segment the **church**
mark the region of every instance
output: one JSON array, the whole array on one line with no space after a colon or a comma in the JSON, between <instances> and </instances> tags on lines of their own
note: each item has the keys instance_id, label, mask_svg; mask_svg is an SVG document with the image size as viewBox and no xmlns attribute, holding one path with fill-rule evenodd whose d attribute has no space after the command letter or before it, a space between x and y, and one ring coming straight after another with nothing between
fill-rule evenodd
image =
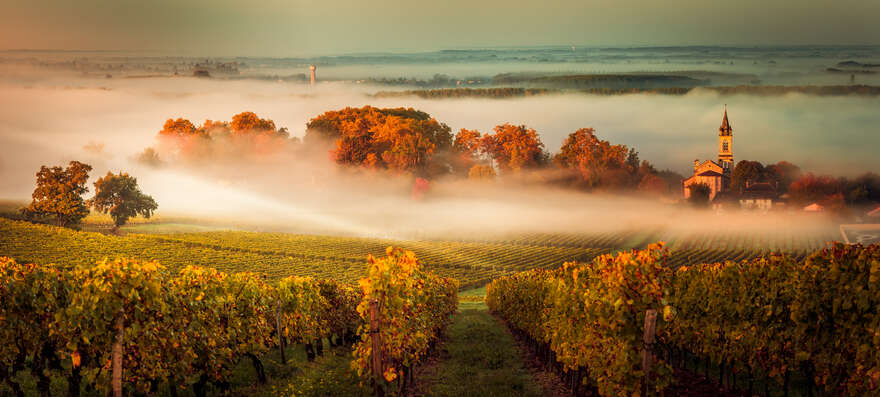
<instances>
[{"instance_id":1,"label":"church","mask_svg":"<svg viewBox=\"0 0 880 397\"><path fill-rule=\"evenodd\" d=\"M710 190L709 201L713 200L717 194L730 190L730 183L733 166L732 135L733 131L729 121L726 108L725 109L722 122L719 129L718 154L718 161L707 160L701 163L699 160L694 160L694 170L693 175L683 181L683 192L686 199L691 196L691 187L698 184L704 184L708 186Z\"/></svg>"}]
</instances>

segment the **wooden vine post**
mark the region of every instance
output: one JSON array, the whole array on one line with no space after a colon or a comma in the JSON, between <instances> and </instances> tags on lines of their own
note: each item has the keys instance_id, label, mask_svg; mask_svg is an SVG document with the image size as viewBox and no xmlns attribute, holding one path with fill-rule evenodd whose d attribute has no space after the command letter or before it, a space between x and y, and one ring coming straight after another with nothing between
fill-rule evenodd
<instances>
[{"instance_id":1,"label":"wooden vine post","mask_svg":"<svg viewBox=\"0 0 880 397\"><path fill-rule=\"evenodd\" d=\"M371 347L371 371L373 375L374 383L374 392L376 396L381 396L384 394L380 384L384 371L382 363L382 350L380 330L380 320L378 302L375 298L370 303L369 309L370 311L370 325Z\"/></svg>"},{"instance_id":2,"label":"wooden vine post","mask_svg":"<svg viewBox=\"0 0 880 397\"><path fill-rule=\"evenodd\" d=\"M285 345L285 340L284 336L282 332L281 321L281 315L280 304L276 306L276 332L278 335L280 352L282 364L286 364Z\"/></svg>"},{"instance_id":3,"label":"wooden vine post","mask_svg":"<svg viewBox=\"0 0 880 397\"><path fill-rule=\"evenodd\" d=\"M643 390L642 395L647 396L651 388L651 378L653 354L653 347L655 340L655 336L656 318L657 314L656 310L647 310L645 317L642 354L642 368L644 373Z\"/></svg>"},{"instance_id":4,"label":"wooden vine post","mask_svg":"<svg viewBox=\"0 0 880 397\"><path fill-rule=\"evenodd\" d=\"M122 376L123 366L122 362L123 358L124 319L124 311L121 309L117 316L115 323L116 333L116 337L112 349L112 375L111 384L114 397L122 397Z\"/></svg>"}]
</instances>

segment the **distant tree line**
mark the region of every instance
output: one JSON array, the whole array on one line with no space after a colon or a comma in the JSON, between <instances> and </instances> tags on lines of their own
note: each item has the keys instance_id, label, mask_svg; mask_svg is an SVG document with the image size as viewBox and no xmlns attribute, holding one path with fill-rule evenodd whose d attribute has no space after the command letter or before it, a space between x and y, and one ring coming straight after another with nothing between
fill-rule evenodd
<instances>
[{"instance_id":1,"label":"distant tree line","mask_svg":"<svg viewBox=\"0 0 880 397\"><path fill-rule=\"evenodd\" d=\"M764 86L743 85L739 86L695 87L623 88L600 87L576 89L546 88L501 87L491 88L471 88L467 87L394 91L379 91L372 96L379 98L414 96L426 99L461 98L473 97L488 98L505 98L566 93L576 93L592 95L658 94L663 95L685 95L696 89L716 92L721 95L736 95L740 94L770 96L783 95L791 93L797 93L820 96L842 96L849 95L872 96L880 96L880 86L856 85L822 86Z\"/></svg>"},{"instance_id":2,"label":"distant tree line","mask_svg":"<svg viewBox=\"0 0 880 397\"><path fill-rule=\"evenodd\" d=\"M451 98L481 97L492 98L507 98L561 93L563 91L550 89L505 87L503 88L459 88L397 91L383 91L377 92L374 96L378 98L390 97L413 96L428 99Z\"/></svg>"},{"instance_id":3,"label":"distant tree line","mask_svg":"<svg viewBox=\"0 0 880 397\"><path fill-rule=\"evenodd\" d=\"M377 85L404 86L429 87L444 87L455 86L459 80L444 74L436 74L430 79L426 80L422 79L401 77L397 78L369 78L364 81L365 83Z\"/></svg>"},{"instance_id":4,"label":"distant tree line","mask_svg":"<svg viewBox=\"0 0 880 397\"><path fill-rule=\"evenodd\" d=\"M500 74L492 77L492 85L522 85L530 87L572 89L597 88L626 89L642 89L692 87L708 85L709 81L680 75L660 74L589 74L567 75L541 75L535 76L527 74Z\"/></svg>"}]
</instances>

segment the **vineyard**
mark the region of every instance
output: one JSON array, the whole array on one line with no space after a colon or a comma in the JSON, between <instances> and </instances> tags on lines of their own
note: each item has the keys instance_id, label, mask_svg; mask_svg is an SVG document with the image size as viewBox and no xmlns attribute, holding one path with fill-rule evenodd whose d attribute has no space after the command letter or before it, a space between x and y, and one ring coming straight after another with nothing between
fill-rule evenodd
<instances>
[{"instance_id":1,"label":"vineyard","mask_svg":"<svg viewBox=\"0 0 880 397\"><path fill-rule=\"evenodd\" d=\"M570 381L576 391L586 385L602 395L629 395L659 392L673 384L673 364L709 376L711 370L721 386L740 390L749 395L770 395L773 389L788 395L794 388L792 379L803 379L799 387L811 396L815 391L848 396L880 395L880 246L847 246L836 244L800 259L785 255L773 255L749 261L691 265L673 270L668 253L661 245L649 246L646 250L599 256L590 263L568 262L556 270L534 270L499 278L488 285L486 300L489 308L532 343ZM648 312L660 313L650 331L656 333L657 345L643 344L643 328L648 330Z\"/></svg>"},{"instance_id":2,"label":"vineyard","mask_svg":"<svg viewBox=\"0 0 880 397\"><path fill-rule=\"evenodd\" d=\"M379 255L389 246L399 246L415 252L426 268L441 276L457 278L464 286L484 284L495 277L535 267L555 267L569 259L587 260L610 250L606 248L586 249L571 247L494 243L477 243L442 241L400 241L359 238L240 232L216 232L169 234L131 234L121 237L0 219L0 254L12 257L22 262L53 263L69 265L86 264L107 258L134 257L146 260L155 260L174 270L189 265L213 267L226 272L249 271L263 273L273 280L293 275L332 279L342 282L354 282L366 274L362 263L368 254Z\"/></svg>"},{"instance_id":3,"label":"vineyard","mask_svg":"<svg viewBox=\"0 0 880 397\"><path fill-rule=\"evenodd\" d=\"M41 395L48 395L55 379L64 379L68 395L79 395L82 389L114 394L157 393L163 389L172 395L189 388L197 396L229 392L229 381L238 362L250 361L260 384L268 382L261 358L272 349L280 349L283 363L286 342L305 345L310 360L322 352L325 339L332 345L354 342L353 334L361 337L354 349L359 372L378 389L403 390L412 382L412 367L423 359L450 321L457 304L458 282L423 271L413 252L387 247L387 258L368 258L368 277L360 280L360 288L306 277L290 276L271 284L258 274L243 272L228 274L210 268L187 266L173 273L158 263L120 259L76 266L23 264L0 256L0 380L15 395L25 395L19 372L27 369Z\"/></svg>"},{"instance_id":4,"label":"vineyard","mask_svg":"<svg viewBox=\"0 0 880 397\"><path fill-rule=\"evenodd\" d=\"M668 241L670 249L670 264L674 266L756 258L771 252L784 252L800 258L840 237L825 230L808 233L779 232L733 233L724 234L672 233L662 230L622 231L585 234L525 234L488 237L470 236L456 240L390 240L386 239L229 231L161 234L129 234L123 237L32 224L0 218L0 253L22 262L51 263L70 265L93 263L106 258L126 257L158 261L173 270L188 265L212 267L225 272L249 271L262 273L275 280L292 275L329 279L351 283L366 275L362 262L368 254L381 255L387 246L398 246L415 252L424 266L439 276L457 278L463 288L483 285L498 277L535 268L553 269L568 261L589 261L600 255L623 249L641 248L654 241Z\"/></svg>"},{"instance_id":5,"label":"vineyard","mask_svg":"<svg viewBox=\"0 0 880 397\"><path fill-rule=\"evenodd\" d=\"M0 263L2 381L17 395L16 381L6 374L29 369L35 388L42 390L61 377L70 388L113 388L115 362L127 363L119 381L132 391L149 393L188 387L198 396L228 389L234 369L246 362L258 383L267 381L266 355L279 354L284 363L288 344L301 346L309 361L320 355L326 339L333 346L353 346L345 355L360 386L377 394L404 394L414 387L416 368L434 352L458 305L457 290L486 284L486 305L560 375L573 394L630 395L675 390L682 367L717 380L718 386L771 394L791 389L824 390L839 394L860 395L880 393L879 253L877 248L825 246L837 236L827 232L685 233L654 229L586 234L532 234L489 236L459 236L457 240L404 240L230 231L188 233L105 235L0 218L0 256L10 257ZM654 329L657 343L649 346L653 360L649 371L643 370L643 329L647 311L659 312ZM667 236L672 241L662 248L649 242ZM28 333L36 321L41 331Z\"/></svg>"}]
</instances>

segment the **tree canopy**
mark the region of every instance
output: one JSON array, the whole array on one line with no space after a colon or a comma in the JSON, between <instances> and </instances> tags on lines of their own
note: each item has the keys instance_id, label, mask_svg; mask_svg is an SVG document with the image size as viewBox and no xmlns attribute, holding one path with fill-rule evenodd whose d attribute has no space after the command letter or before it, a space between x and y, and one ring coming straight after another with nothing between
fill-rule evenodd
<instances>
[{"instance_id":1,"label":"tree canopy","mask_svg":"<svg viewBox=\"0 0 880 397\"><path fill-rule=\"evenodd\" d=\"M452 143L451 129L445 124L438 122L426 113L409 108L378 108L366 106L362 108L347 108L336 111L329 111L311 120L307 125L306 142L311 143L323 141L332 143L334 147L331 151L332 158L339 164L361 166L372 169L386 169L398 172L428 172L432 170L448 168L445 164L436 164L444 161L439 154L448 152Z\"/></svg>"},{"instance_id":2,"label":"tree canopy","mask_svg":"<svg viewBox=\"0 0 880 397\"><path fill-rule=\"evenodd\" d=\"M271 120L259 118L254 112L246 111L233 116L232 121L230 124L232 131L236 133L259 132L275 132L276 128L274 122Z\"/></svg>"},{"instance_id":3,"label":"tree canopy","mask_svg":"<svg viewBox=\"0 0 880 397\"><path fill-rule=\"evenodd\" d=\"M94 183L96 191L96 196L87 203L98 211L111 214L116 228L123 226L130 218L140 215L149 219L158 206L152 197L142 193L135 178L125 173L114 174L109 172L105 176L99 179Z\"/></svg>"},{"instance_id":4,"label":"tree canopy","mask_svg":"<svg viewBox=\"0 0 880 397\"><path fill-rule=\"evenodd\" d=\"M735 166L731 174L731 189L735 192L741 192L749 185L755 183L767 181L767 176L763 164L757 161L741 160Z\"/></svg>"},{"instance_id":5,"label":"tree canopy","mask_svg":"<svg viewBox=\"0 0 880 397\"><path fill-rule=\"evenodd\" d=\"M555 163L561 167L577 170L588 187L609 186L620 187L631 184L628 176L636 173L639 166L638 156L634 149L630 149L624 145L614 145L597 137L593 128L581 128L569 135L565 140L560 151L554 158Z\"/></svg>"},{"instance_id":6,"label":"tree canopy","mask_svg":"<svg viewBox=\"0 0 880 397\"><path fill-rule=\"evenodd\" d=\"M71 226L79 223L90 213L82 195L88 192L87 182L89 177L88 173L92 170L92 166L76 161L71 161L66 169L59 166L51 167L42 166L37 175L37 185L32 195L32 201L28 207L22 209L23 214L29 219L40 218L46 218L60 226Z\"/></svg>"},{"instance_id":7,"label":"tree canopy","mask_svg":"<svg viewBox=\"0 0 880 397\"><path fill-rule=\"evenodd\" d=\"M453 168L457 174L464 174L466 171L470 177L470 171L480 159L481 155L481 133L476 130L470 130L462 128L455 136L453 144L453 149L454 155L452 161Z\"/></svg>"},{"instance_id":8,"label":"tree canopy","mask_svg":"<svg viewBox=\"0 0 880 397\"><path fill-rule=\"evenodd\" d=\"M233 116L231 122L207 120L200 126L195 126L191 121L181 118L167 120L159 132L159 147L151 152L146 151L137 159L143 163L154 165L163 163L159 153L166 157L196 162L211 158L217 160L234 159L278 153L290 148L289 144L296 143L296 139L289 139L289 134L286 128L276 129L274 121L258 117L254 112L246 111Z\"/></svg>"},{"instance_id":9,"label":"tree canopy","mask_svg":"<svg viewBox=\"0 0 880 397\"><path fill-rule=\"evenodd\" d=\"M537 168L547 163L548 154L544 152L544 145L535 130L522 125L513 125L506 123L494 127L494 134L487 134L481 138L480 143L481 151L491 157L502 172L518 172L523 169Z\"/></svg>"}]
</instances>

